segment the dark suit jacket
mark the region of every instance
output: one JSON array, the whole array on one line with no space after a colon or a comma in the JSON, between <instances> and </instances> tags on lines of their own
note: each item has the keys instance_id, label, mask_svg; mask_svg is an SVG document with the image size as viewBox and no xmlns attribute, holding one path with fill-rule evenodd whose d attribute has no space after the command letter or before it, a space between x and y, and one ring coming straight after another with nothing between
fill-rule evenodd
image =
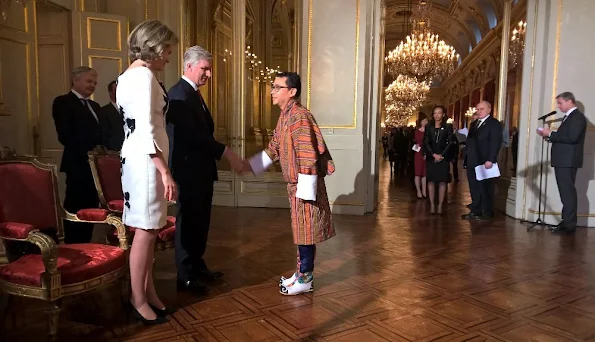
<instances>
[{"instance_id":1,"label":"dark suit jacket","mask_svg":"<svg viewBox=\"0 0 595 342\"><path fill-rule=\"evenodd\" d=\"M470 167L481 165L488 161L496 164L499 151L500 151L502 143L502 127L499 121L491 116L490 115L478 129L478 125L481 121L477 120L472 123L469 131L466 143L467 153L467 166Z\"/></svg>"},{"instance_id":2,"label":"dark suit jacket","mask_svg":"<svg viewBox=\"0 0 595 342\"><path fill-rule=\"evenodd\" d=\"M426 125L424 136L424 151L427 160L432 161L434 160L433 154L440 154L447 160L452 160L452 155L450 149L453 137L453 130L452 125L444 123L442 124L441 128L436 128L433 120Z\"/></svg>"},{"instance_id":3,"label":"dark suit jacket","mask_svg":"<svg viewBox=\"0 0 595 342\"><path fill-rule=\"evenodd\" d=\"M220 160L225 149L225 145L216 141L214 137L214 122L205 102L199 94L190 84L182 79L168 91L169 101L169 109L166 116L168 134L170 142L170 157L169 164L175 181L180 182L192 180L207 181L212 182L218 180L217 173L216 160Z\"/></svg>"},{"instance_id":4,"label":"dark suit jacket","mask_svg":"<svg viewBox=\"0 0 595 342\"><path fill-rule=\"evenodd\" d=\"M89 101L99 120L99 123L85 104L73 93L69 93L55 98L52 107L52 113L59 141L64 146L64 150L60 168L61 172L77 172L88 169L90 171L87 152L92 150L98 145L103 145L101 125L104 120L99 104L91 100Z\"/></svg>"},{"instance_id":5,"label":"dark suit jacket","mask_svg":"<svg viewBox=\"0 0 595 342\"><path fill-rule=\"evenodd\" d=\"M100 108L105 119L103 126L102 124L103 134L103 138L105 145L108 149L116 151L120 151L124 140L123 117L120 113L114 106L112 103L108 103L108 104Z\"/></svg>"},{"instance_id":6,"label":"dark suit jacket","mask_svg":"<svg viewBox=\"0 0 595 342\"><path fill-rule=\"evenodd\" d=\"M551 167L560 167L581 168L583 164L584 143L585 139L587 124L587 120L583 113L575 108L562 123L557 131L550 134L549 140L552 144L551 151Z\"/></svg>"}]
</instances>

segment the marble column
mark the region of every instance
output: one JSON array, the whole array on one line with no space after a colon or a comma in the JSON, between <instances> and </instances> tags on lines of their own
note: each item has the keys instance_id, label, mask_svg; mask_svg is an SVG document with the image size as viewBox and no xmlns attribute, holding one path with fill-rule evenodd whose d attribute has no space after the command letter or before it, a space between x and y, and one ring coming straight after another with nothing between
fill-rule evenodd
<instances>
[{"instance_id":1,"label":"marble column","mask_svg":"<svg viewBox=\"0 0 595 342\"><path fill-rule=\"evenodd\" d=\"M585 144L583 168L579 169L576 181L578 196L579 226L595 226L595 187L589 185L595 177L595 153L591 147L595 142L595 130L592 123L595 119L595 86L592 81L595 77L595 68L591 67L592 57L595 53L595 44L588 44L588 35L595 27L591 14L595 12L595 2L591 0L527 0L527 25L525 49L523 64L523 80L521 100L517 184L514 199L515 204L507 213L513 217L533 220L537 218L539 192L542 194L541 210L545 212L545 221L549 223L559 223L562 206L553 170L549 165L550 145L545 145L545 153L541 154L541 138L534 132L540 124L538 118L544 114L556 109L555 97L560 93L570 91L575 95L579 109L585 113L589 122ZM558 127L562 117L562 112L549 118L548 124L554 128ZM539 166L543 160L544 166L543 188L539 191Z\"/></svg>"},{"instance_id":2,"label":"marble column","mask_svg":"<svg viewBox=\"0 0 595 342\"><path fill-rule=\"evenodd\" d=\"M302 79L302 101L312 112L320 126L337 168L336 173L326 179L329 196L334 213L363 214L373 210L377 200L376 192L378 175L377 141L378 137L384 46L381 35L384 23L384 0L327 0L323 1L303 0L301 41L300 72Z\"/></svg>"},{"instance_id":3,"label":"marble column","mask_svg":"<svg viewBox=\"0 0 595 342\"><path fill-rule=\"evenodd\" d=\"M498 82L498 96L495 114L496 114L496 118L502 122L505 120L506 112L507 86L508 64L508 59L510 39L510 26L511 16L512 0L504 0L504 11L501 35L501 45L500 66Z\"/></svg>"}]
</instances>

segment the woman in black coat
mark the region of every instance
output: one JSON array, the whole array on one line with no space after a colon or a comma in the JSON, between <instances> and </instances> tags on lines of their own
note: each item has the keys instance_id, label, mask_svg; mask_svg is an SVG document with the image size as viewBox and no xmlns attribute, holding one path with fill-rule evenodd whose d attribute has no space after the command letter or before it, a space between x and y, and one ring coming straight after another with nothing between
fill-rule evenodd
<instances>
[{"instance_id":1,"label":"woman in black coat","mask_svg":"<svg viewBox=\"0 0 595 342\"><path fill-rule=\"evenodd\" d=\"M444 106L436 106L433 110L433 120L428 123L425 130L423 147L426 158L426 176L431 207L431 213L443 214L443 203L445 198L447 183L449 182L450 166L450 159L452 159L449 149L452 143L453 127L446 123L447 117L446 118L447 111ZM439 191L438 196L438 207L435 206L435 194L436 184L438 184Z\"/></svg>"}]
</instances>

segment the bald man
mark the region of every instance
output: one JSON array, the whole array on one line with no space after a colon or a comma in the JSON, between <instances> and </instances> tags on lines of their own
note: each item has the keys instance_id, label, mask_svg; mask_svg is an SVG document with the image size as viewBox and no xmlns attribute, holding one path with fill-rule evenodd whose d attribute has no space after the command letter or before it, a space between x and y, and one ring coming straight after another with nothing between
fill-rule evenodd
<instances>
[{"instance_id":1,"label":"bald man","mask_svg":"<svg viewBox=\"0 0 595 342\"><path fill-rule=\"evenodd\" d=\"M470 207L471 212L461 217L464 219L491 220L494 216L494 179L487 179L480 181L476 180L475 167L480 165L484 165L486 169L492 168L497 161L498 154L502 144L502 127L499 121L491 116L491 110L492 108L490 103L486 101L482 101L476 106L478 118L471 124L466 142L467 152L467 172L470 191L472 199L472 203Z\"/></svg>"}]
</instances>

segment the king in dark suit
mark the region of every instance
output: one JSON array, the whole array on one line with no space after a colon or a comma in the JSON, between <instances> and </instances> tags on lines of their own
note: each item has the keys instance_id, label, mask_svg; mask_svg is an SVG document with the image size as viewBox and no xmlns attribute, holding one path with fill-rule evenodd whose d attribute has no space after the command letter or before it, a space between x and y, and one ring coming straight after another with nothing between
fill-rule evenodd
<instances>
[{"instance_id":1,"label":"king in dark suit","mask_svg":"<svg viewBox=\"0 0 595 342\"><path fill-rule=\"evenodd\" d=\"M90 208L97 208L99 203L98 197L88 160L88 152L92 150L98 145L103 145L102 132L102 127L105 123L99 104L88 98L94 93L97 82L97 74L95 70L85 66L74 68L72 75L72 88L70 92L64 95L56 97L53 102L52 113L59 141L64 147L60 170L66 173L66 192L64 202L64 208L71 213L76 213L79 209ZM93 229L93 224L64 221L65 243L87 243L91 241Z\"/></svg>"},{"instance_id":2,"label":"king in dark suit","mask_svg":"<svg viewBox=\"0 0 595 342\"><path fill-rule=\"evenodd\" d=\"M173 176L178 185L179 194L177 202L178 210L176 221L175 256L178 273L178 289L202 294L208 292L208 288L199 281L202 280L211 281L221 277L223 273L209 271L203 258L206 248L210 221L214 182L218 179L216 161L224 157L229 161L232 167L239 172L243 170L243 161L229 148L214 139L214 121L198 88L205 84L211 76L211 65L212 55L202 47L192 46L184 53L184 75L168 92L170 103L167 115L168 133L170 144L170 167Z\"/></svg>"},{"instance_id":3,"label":"king in dark suit","mask_svg":"<svg viewBox=\"0 0 595 342\"><path fill-rule=\"evenodd\" d=\"M502 127L499 121L491 116L491 104L485 100L476 105L478 118L471 124L466 142L467 154L467 173L472 202L470 206L470 213L463 215L463 219L477 219L484 220L494 218L494 179L477 180L475 170L475 166L484 165L486 169L492 168L497 161L498 154L502 144Z\"/></svg>"},{"instance_id":4,"label":"king in dark suit","mask_svg":"<svg viewBox=\"0 0 595 342\"><path fill-rule=\"evenodd\" d=\"M569 92L564 92L557 96L557 105L560 111L565 113L562 123L557 131L552 131L547 127L538 129L537 134L547 139L552 143L551 152L551 166L554 168L556 180L560 195L563 207L562 212L562 220L557 226L551 227L552 232L562 232L571 233L576 230L577 222L577 193L575 185L577 170L583 166L584 143L585 139L587 124L587 120L584 114L577 109L574 95Z\"/></svg>"}]
</instances>

